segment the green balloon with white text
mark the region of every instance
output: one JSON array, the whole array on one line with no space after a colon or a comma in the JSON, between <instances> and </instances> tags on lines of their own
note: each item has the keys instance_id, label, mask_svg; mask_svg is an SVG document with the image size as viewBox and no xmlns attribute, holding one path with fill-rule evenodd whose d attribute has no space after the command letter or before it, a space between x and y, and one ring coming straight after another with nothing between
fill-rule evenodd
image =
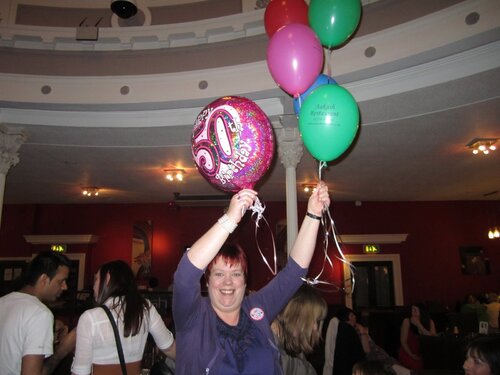
<instances>
[{"instance_id":1,"label":"green balloon with white text","mask_svg":"<svg viewBox=\"0 0 500 375\"><path fill-rule=\"evenodd\" d=\"M354 98L348 90L339 85L323 85L312 91L302 105L299 120L299 129L301 133L304 144L313 157L318 160L328 162L336 159L342 155L351 145L355 138L359 127L359 110L356 102Z\"/></svg>"}]
</instances>

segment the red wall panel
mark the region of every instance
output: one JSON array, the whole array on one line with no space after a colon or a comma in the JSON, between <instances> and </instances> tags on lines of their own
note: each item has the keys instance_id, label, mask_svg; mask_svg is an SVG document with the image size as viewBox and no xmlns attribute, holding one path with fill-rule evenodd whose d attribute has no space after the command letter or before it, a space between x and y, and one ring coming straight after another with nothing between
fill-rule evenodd
<instances>
[{"instance_id":1,"label":"red wall panel","mask_svg":"<svg viewBox=\"0 0 500 375\"><path fill-rule=\"evenodd\" d=\"M407 240L400 244L381 244L382 253L400 253L405 303L424 301L435 301L452 307L467 294L500 290L500 239L490 241L486 236L487 230L500 216L500 201L482 201L478 202L363 202L361 207L349 202L334 202L330 210L339 234L371 234L408 233ZM139 220L151 220L153 227L152 247L153 251L152 274L158 278L161 288L166 288L171 284L174 271L185 247L193 244L223 213L224 207L177 207L169 204L99 205L88 204L84 205L4 205L0 234L0 257L29 256L42 248L27 244L22 236L26 234L91 234L99 236L97 244L86 246L69 245L68 252L87 252L86 285L90 285L93 279L92 275L102 263L115 259L122 259L131 263L133 223ZM249 262L249 289L260 289L273 275L265 265L256 245L257 241L266 258L271 262L273 251L270 229L276 234L276 224L285 217L285 205L281 202L268 202L264 215L269 225L262 222L255 239L255 223L248 215L231 238L232 242L239 242L247 251ZM483 276L465 275L461 273L459 246L482 246L490 264L491 274ZM334 257L338 254L330 239L329 254L334 263L333 269L327 264L321 279L341 285L343 277L342 264ZM324 263L321 237L308 275L314 277L319 273ZM329 292L324 295L330 303L343 303L344 296L339 292ZM360 254L362 245L344 245L343 249L346 254ZM299 203L299 222L305 213L305 203Z\"/></svg>"}]
</instances>

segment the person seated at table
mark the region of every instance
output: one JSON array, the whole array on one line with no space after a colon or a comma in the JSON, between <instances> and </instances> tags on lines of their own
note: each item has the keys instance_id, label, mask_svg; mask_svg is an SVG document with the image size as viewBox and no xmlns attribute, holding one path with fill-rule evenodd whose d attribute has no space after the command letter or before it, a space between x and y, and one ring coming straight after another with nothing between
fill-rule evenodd
<instances>
[{"instance_id":1,"label":"person seated at table","mask_svg":"<svg viewBox=\"0 0 500 375\"><path fill-rule=\"evenodd\" d=\"M499 318L500 304L498 300L498 295L495 293L488 293L487 298L488 298L488 302L486 305L487 312L489 320L489 328L488 333L495 333L499 332Z\"/></svg>"},{"instance_id":2,"label":"person seated at table","mask_svg":"<svg viewBox=\"0 0 500 375\"><path fill-rule=\"evenodd\" d=\"M465 361L463 367L465 371L465 375L500 375L500 335L491 335L489 336L481 336L475 339L468 344Z\"/></svg>"},{"instance_id":3,"label":"person seated at table","mask_svg":"<svg viewBox=\"0 0 500 375\"><path fill-rule=\"evenodd\" d=\"M392 357L382 348L375 343L369 334L368 328L358 323L356 315L352 309L346 307L342 307L337 314L338 318L354 327L361 341L367 360L372 360L382 362L388 372L394 372L399 375L410 375L410 370L400 365L396 359Z\"/></svg>"},{"instance_id":4,"label":"person seated at table","mask_svg":"<svg viewBox=\"0 0 500 375\"><path fill-rule=\"evenodd\" d=\"M478 298L474 294L470 294L466 296L465 302L460 308L460 313L475 313L478 319L478 323L482 321L488 322L489 319L486 305L481 303Z\"/></svg>"},{"instance_id":5,"label":"person seated at table","mask_svg":"<svg viewBox=\"0 0 500 375\"><path fill-rule=\"evenodd\" d=\"M366 359L365 353L363 347L354 327L335 316L329 321L325 342L325 361L323 369L323 375L351 375L354 365L358 362Z\"/></svg>"},{"instance_id":6,"label":"person seated at table","mask_svg":"<svg viewBox=\"0 0 500 375\"><path fill-rule=\"evenodd\" d=\"M271 327L281 354L281 359L284 375L316 375L317 373L312 364L307 361L305 354L312 353L314 349L321 339L322 325L327 313L327 303L318 291L310 285L303 285L300 288L272 323Z\"/></svg>"},{"instance_id":7,"label":"person seated at table","mask_svg":"<svg viewBox=\"0 0 500 375\"><path fill-rule=\"evenodd\" d=\"M400 336L399 360L402 365L410 369L419 370L423 368L423 364L421 356L419 337L420 335L435 336L436 334L435 324L423 307L423 305L417 305L412 305L408 315L403 321L401 325Z\"/></svg>"}]
</instances>

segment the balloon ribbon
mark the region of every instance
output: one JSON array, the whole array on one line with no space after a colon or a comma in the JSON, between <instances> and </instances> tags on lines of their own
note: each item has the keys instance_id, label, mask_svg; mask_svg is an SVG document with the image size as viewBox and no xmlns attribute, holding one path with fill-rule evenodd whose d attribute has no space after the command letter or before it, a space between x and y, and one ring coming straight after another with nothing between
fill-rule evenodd
<instances>
[{"instance_id":1,"label":"balloon ribbon","mask_svg":"<svg viewBox=\"0 0 500 375\"><path fill-rule=\"evenodd\" d=\"M319 273L314 278L302 278L302 280L309 284L314 286L319 284L333 287L336 291L340 291L348 293L354 292L355 280L354 276L355 272L355 267L346 258L342 250L341 245L337 238L335 231L335 226L329 210L324 210L321 220L321 224L323 229L323 246L324 258L322 267ZM344 264L347 265L350 271L350 288L343 287L331 282L320 280L320 278L324 271L327 263L333 268L333 262L328 254L329 240L330 237L332 237L339 255L334 256Z\"/></svg>"},{"instance_id":2,"label":"balloon ribbon","mask_svg":"<svg viewBox=\"0 0 500 375\"><path fill-rule=\"evenodd\" d=\"M310 285L317 285L319 284L331 286L337 291L342 291L347 293L351 293L354 291L355 283L355 266L347 260L342 250L341 245L337 238L335 225L329 210L325 207L321 219L321 225L323 229L323 246L324 258L322 267L318 275L312 278L303 278L301 279ZM327 263L333 268L333 262L328 254L329 240L330 237L332 237L339 255L334 256L349 268L350 272L350 279L349 279L343 281L350 281L350 288L343 287L331 282L320 280L320 278L324 271ZM321 180L322 169L328 165L325 161L320 161L318 170L319 180Z\"/></svg>"},{"instance_id":3,"label":"balloon ribbon","mask_svg":"<svg viewBox=\"0 0 500 375\"><path fill-rule=\"evenodd\" d=\"M258 197L255 200L253 205L248 209L252 211L251 215L254 220L255 224L255 235L257 248L263 261L274 276L277 274L277 261L276 248L273 234L268 222L263 215L264 209L265 211L265 206L261 202ZM259 221L263 220L269 230L271 234L273 249L273 257L274 263L272 268L260 247L257 239L257 235L259 226Z\"/></svg>"}]
</instances>

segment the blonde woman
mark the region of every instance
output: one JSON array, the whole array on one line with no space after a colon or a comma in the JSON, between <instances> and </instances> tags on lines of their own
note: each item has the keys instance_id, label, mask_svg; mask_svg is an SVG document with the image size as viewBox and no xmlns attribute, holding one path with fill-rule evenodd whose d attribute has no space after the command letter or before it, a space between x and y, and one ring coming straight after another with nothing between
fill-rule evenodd
<instances>
[{"instance_id":1,"label":"blonde woman","mask_svg":"<svg viewBox=\"0 0 500 375\"><path fill-rule=\"evenodd\" d=\"M321 339L322 325L327 313L327 306L326 302L318 291L311 286L303 285L295 294L273 322L271 327L277 343L280 349L282 366L284 375L317 375L314 367L306 360L305 355L312 352Z\"/></svg>"}]
</instances>

